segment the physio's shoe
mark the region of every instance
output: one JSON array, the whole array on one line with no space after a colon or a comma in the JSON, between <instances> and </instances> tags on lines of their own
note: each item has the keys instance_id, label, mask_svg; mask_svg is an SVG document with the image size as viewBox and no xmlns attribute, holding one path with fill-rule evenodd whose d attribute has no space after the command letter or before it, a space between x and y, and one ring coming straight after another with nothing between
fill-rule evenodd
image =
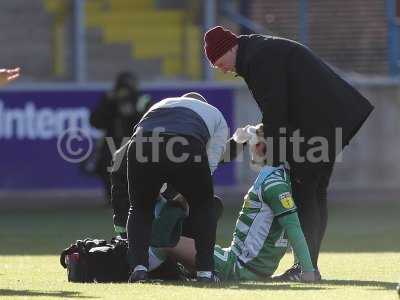
<instances>
[{"instance_id":1,"label":"physio's shoe","mask_svg":"<svg viewBox=\"0 0 400 300\"><path fill-rule=\"evenodd\" d=\"M149 280L148 272L145 270L139 270L132 272L132 273L129 278L128 282L131 283L139 283L148 282Z\"/></svg>"}]
</instances>

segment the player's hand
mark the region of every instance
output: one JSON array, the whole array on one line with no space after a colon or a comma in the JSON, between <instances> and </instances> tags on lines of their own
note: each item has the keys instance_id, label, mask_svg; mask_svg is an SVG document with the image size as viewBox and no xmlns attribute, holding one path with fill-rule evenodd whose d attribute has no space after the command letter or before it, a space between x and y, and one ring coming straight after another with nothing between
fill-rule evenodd
<instances>
[{"instance_id":1,"label":"player's hand","mask_svg":"<svg viewBox=\"0 0 400 300\"><path fill-rule=\"evenodd\" d=\"M266 153L267 149L266 148L266 143L264 137L264 135L263 124L261 123L255 126L256 130L256 134L260 142L258 142L255 146L255 151L256 155L261 156L259 157L264 157Z\"/></svg>"},{"instance_id":2,"label":"player's hand","mask_svg":"<svg viewBox=\"0 0 400 300\"><path fill-rule=\"evenodd\" d=\"M255 154L260 157L264 157L266 153L266 144L264 142L260 142L256 144L254 150L255 148Z\"/></svg>"},{"instance_id":3,"label":"player's hand","mask_svg":"<svg viewBox=\"0 0 400 300\"><path fill-rule=\"evenodd\" d=\"M0 86L4 85L16 79L20 76L20 67L13 69L0 69Z\"/></svg>"},{"instance_id":4,"label":"player's hand","mask_svg":"<svg viewBox=\"0 0 400 300\"><path fill-rule=\"evenodd\" d=\"M318 281L318 277L316 271L311 271L305 272L307 271L302 271L299 278L301 282L314 282Z\"/></svg>"}]
</instances>

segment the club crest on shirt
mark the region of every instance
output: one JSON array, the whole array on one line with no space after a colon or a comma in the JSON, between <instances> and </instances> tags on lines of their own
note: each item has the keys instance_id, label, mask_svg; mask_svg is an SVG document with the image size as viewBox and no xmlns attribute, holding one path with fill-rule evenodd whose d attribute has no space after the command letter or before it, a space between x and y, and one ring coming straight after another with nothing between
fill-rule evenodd
<instances>
[{"instance_id":1,"label":"club crest on shirt","mask_svg":"<svg viewBox=\"0 0 400 300\"><path fill-rule=\"evenodd\" d=\"M289 209L294 207L294 201L290 192L286 192L281 194L280 193L279 198L281 203L284 208Z\"/></svg>"}]
</instances>

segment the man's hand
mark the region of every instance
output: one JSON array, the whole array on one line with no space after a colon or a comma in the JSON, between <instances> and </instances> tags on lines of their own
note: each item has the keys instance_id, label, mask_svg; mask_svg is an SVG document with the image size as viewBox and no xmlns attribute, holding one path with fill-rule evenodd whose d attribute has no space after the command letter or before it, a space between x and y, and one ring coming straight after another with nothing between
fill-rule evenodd
<instances>
[{"instance_id":1,"label":"man's hand","mask_svg":"<svg viewBox=\"0 0 400 300\"><path fill-rule=\"evenodd\" d=\"M231 139L233 139L236 143L241 144L247 143L251 138L252 137L250 133L248 132L251 125L246 125L245 127L241 128L237 128Z\"/></svg>"},{"instance_id":2,"label":"man's hand","mask_svg":"<svg viewBox=\"0 0 400 300\"><path fill-rule=\"evenodd\" d=\"M20 67L13 69L0 69L0 86L6 85L8 83L16 79L20 76Z\"/></svg>"},{"instance_id":3,"label":"man's hand","mask_svg":"<svg viewBox=\"0 0 400 300\"><path fill-rule=\"evenodd\" d=\"M259 157L264 157L266 154L267 149L266 148L266 143L264 138L264 134L263 125L262 123L259 124L255 126L256 130L256 133L257 137L260 141L255 146L255 151L256 155L261 156Z\"/></svg>"}]
</instances>

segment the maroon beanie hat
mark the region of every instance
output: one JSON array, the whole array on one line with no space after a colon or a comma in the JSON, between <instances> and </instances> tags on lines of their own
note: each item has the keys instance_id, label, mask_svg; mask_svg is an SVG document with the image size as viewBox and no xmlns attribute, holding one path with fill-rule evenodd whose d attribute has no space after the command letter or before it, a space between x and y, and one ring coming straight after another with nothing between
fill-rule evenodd
<instances>
[{"instance_id":1,"label":"maroon beanie hat","mask_svg":"<svg viewBox=\"0 0 400 300\"><path fill-rule=\"evenodd\" d=\"M226 29L220 26L212 28L205 33L204 38L204 47L205 53L209 61L214 65L217 60L236 45L238 44L238 39L237 35Z\"/></svg>"}]
</instances>

